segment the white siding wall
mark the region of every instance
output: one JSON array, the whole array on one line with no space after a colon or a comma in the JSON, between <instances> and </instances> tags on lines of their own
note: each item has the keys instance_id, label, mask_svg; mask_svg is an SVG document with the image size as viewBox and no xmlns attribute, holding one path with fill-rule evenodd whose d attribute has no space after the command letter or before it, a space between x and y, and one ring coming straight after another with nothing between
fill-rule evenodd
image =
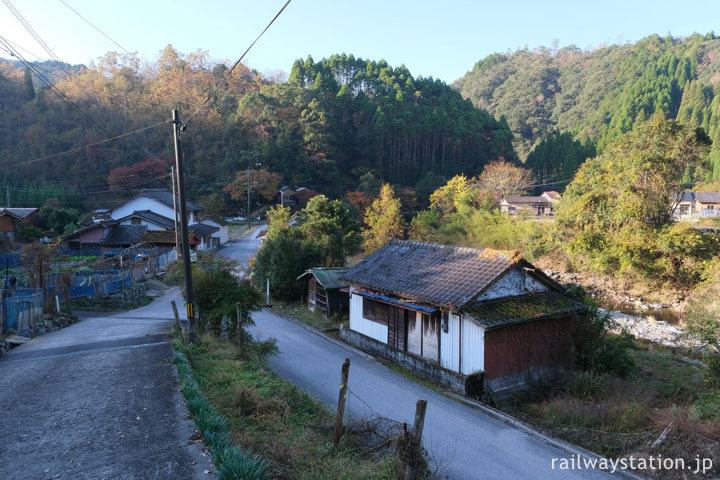
<instances>
[{"instance_id":1,"label":"white siding wall","mask_svg":"<svg viewBox=\"0 0 720 480\"><path fill-rule=\"evenodd\" d=\"M535 278L530 276L523 268L519 267L512 270L507 273L478 298L479 301L509 296L520 295L530 292L544 291L550 288Z\"/></svg>"},{"instance_id":2,"label":"white siding wall","mask_svg":"<svg viewBox=\"0 0 720 480\"><path fill-rule=\"evenodd\" d=\"M351 289L350 308L350 329L351 329L385 344L387 344L388 334L388 326L363 318L363 297L359 295L353 294Z\"/></svg>"},{"instance_id":3,"label":"white siding wall","mask_svg":"<svg viewBox=\"0 0 720 480\"><path fill-rule=\"evenodd\" d=\"M484 329L468 317L464 316L460 319L461 325L461 339L462 343L461 350L462 356L460 373L467 375L484 369Z\"/></svg>"},{"instance_id":4,"label":"white siding wall","mask_svg":"<svg viewBox=\"0 0 720 480\"><path fill-rule=\"evenodd\" d=\"M452 313L449 316L448 333L446 333L441 330L441 338L440 342L441 346L440 362L443 367L455 372L459 372L459 357L460 353L459 349L460 333L460 316Z\"/></svg>"},{"instance_id":5,"label":"white siding wall","mask_svg":"<svg viewBox=\"0 0 720 480\"><path fill-rule=\"evenodd\" d=\"M127 216L136 211L148 210L170 219L174 219L174 213L173 208L149 198L145 197L141 197L134 199L110 212L112 218L116 220ZM188 212L188 224L198 223L197 222L196 212Z\"/></svg>"}]
</instances>

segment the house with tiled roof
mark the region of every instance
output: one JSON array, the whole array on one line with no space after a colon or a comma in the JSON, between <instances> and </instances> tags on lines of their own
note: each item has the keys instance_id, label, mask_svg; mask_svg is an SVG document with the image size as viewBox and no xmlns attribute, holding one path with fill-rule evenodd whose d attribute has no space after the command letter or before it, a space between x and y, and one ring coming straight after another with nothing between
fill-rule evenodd
<instances>
[{"instance_id":1,"label":"house with tiled roof","mask_svg":"<svg viewBox=\"0 0 720 480\"><path fill-rule=\"evenodd\" d=\"M343 279L350 284L350 327L340 331L344 339L366 350L399 363L437 382L464 393L478 394L485 386L496 392L521 387L530 381L562 369L570 359L571 336L577 315L587 310L584 305L564 295L562 287L516 253L393 240L345 272Z\"/></svg>"},{"instance_id":2,"label":"house with tiled roof","mask_svg":"<svg viewBox=\"0 0 720 480\"><path fill-rule=\"evenodd\" d=\"M164 189L144 189L133 196L109 209L108 213L112 219L119 220L127 217L136 212L144 212L149 211L168 219L174 219L174 205L172 193ZM193 224L198 222L198 213L202 211L202 207L186 200L186 207L188 224Z\"/></svg>"},{"instance_id":3,"label":"house with tiled roof","mask_svg":"<svg viewBox=\"0 0 720 480\"><path fill-rule=\"evenodd\" d=\"M674 210L673 215L676 219L683 220L698 220L704 218L711 218L720 216L720 192L684 192L680 197Z\"/></svg>"},{"instance_id":4,"label":"house with tiled roof","mask_svg":"<svg viewBox=\"0 0 720 480\"><path fill-rule=\"evenodd\" d=\"M501 212L510 215L522 214L524 212L531 215L541 217L548 217L554 215L554 207L560 200L560 196L557 192L549 191L537 196L509 196L502 199L499 204Z\"/></svg>"}]
</instances>

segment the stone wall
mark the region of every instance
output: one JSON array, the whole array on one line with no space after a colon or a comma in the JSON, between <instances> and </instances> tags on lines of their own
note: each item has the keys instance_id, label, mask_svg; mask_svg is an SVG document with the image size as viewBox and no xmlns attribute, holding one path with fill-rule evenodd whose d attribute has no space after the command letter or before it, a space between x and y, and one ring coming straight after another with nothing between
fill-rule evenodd
<instances>
[{"instance_id":1,"label":"stone wall","mask_svg":"<svg viewBox=\"0 0 720 480\"><path fill-rule=\"evenodd\" d=\"M348 328L342 328L340 331L340 337L347 342L354 345L367 352L391 361L406 368L416 374L464 395L466 391L465 385L466 381L465 375L450 371L436 364L431 363L425 359L399 350L389 346Z\"/></svg>"},{"instance_id":2,"label":"stone wall","mask_svg":"<svg viewBox=\"0 0 720 480\"><path fill-rule=\"evenodd\" d=\"M144 283L133 283L132 287L115 292L103 297L86 297L73 299L72 302L73 309L93 311L103 311L126 310L146 304L147 296Z\"/></svg>"}]
</instances>

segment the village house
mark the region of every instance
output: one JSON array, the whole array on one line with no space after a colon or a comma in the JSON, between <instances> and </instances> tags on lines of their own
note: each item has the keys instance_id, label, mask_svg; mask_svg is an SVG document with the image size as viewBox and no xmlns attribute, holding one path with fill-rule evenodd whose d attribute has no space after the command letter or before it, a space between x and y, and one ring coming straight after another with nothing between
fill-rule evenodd
<instances>
[{"instance_id":1,"label":"village house","mask_svg":"<svg viewBox=\"0 0 720 480\"><path fill-rule=\"evenodd\" d=\"M172 193L164 189L143 189L132 197L107 210L104 214L114 220L126 219L139 212L151 212L167 219L175 219L175 213ZM188 224L194 224L198 222L198 215L202 207L186 200L187 220Z\"/></svg>"},{"instance_id":2,"label":"village house","mask_svg":"<svg viewBox=\"0 0 720 480\"><path fill-rule=\"evenodd\" d=\"M680 198L674 210L673 215L676 219L692 221L704 218L710 218L720 216L720 192L684 192Z\"/></svg>"},{"instance_id":3,"label":"village house","mask_svg":"<svg viewBox=\"0 0 720 480\"><path fill-rule=\"evenodd\" d=\"M501 212L510 215L515 215L524 213L539 217L546 217L554 215L554 207L560 200L560 195L556 192L544 192L539 196L510 196L503 198L500 202L500 206Z\"/></svg>"},{"instance_id":4,"label":"village house","mask_svg":"<svg viewBox=\"0 0 720 480\"><path fill-rule=\"evenodd\" d=\"M372 353L389 359L433 380L463 393L479 395L485 387L497 392L521 388L534 379L562 371L570 361L571 342L576 316L586 310L586 306L564 295L562 287L528 262L512 253L393 240L345 272L343 279L350 283L350 328L341 330L342 338Z\"/></svg>"},{"instance_id":5,"label":"village house","mask_svg":"<svg viewBox=\"0 0 720 480\"><path fill-rule=\"evenodd\" d=\"M16 241L21 229L25 227L38 225L38 208L0 208L0 233L8 238L12 242Z\"/></svg>"}]
</instances>

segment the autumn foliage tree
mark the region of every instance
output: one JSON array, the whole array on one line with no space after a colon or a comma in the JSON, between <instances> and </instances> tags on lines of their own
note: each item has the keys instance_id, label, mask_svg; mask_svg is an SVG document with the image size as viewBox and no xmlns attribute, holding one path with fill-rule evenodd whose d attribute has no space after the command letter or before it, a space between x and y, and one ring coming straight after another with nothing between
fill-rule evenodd
<instances>
[{"instance_id":1,"label":"autumn foliage tree","mask_svg":"<svg viewBox=\"0 0 720 480\"><path fill-rule=\"evenodd\" d=\"M534 184L533 173L529 170L515 165L506 161L501 160L492 162L485 166L481 174L477 179L477 184L481 189L494 195L498 200L509 196L526 194Z\"/></svg>"},{"instance_id":2,"label":"autumn foliage tree","mask_svg":"<svg viewBox=\"0 0 720 480\"><path fill-rule=\"evenodd\" d=\"M371 253L378 249L391 239L403 237L405 230L405 223L401 214L401 204L399 199L395 198L394 194L394 190L390 184L384 184L381 189L379 195L373 202L366 212L364 220L368 227L367 229L363 229L363 236L365 240L364 247L367 254Z\"/></svg>"},{"instance_id":3,"label":"autumn foliage tree","mask_svg":"<svg viewBox=\"0 0 720 480\"><path fill-rule=\"evenodd\" d=\"M160 158L151 158L140 162L138 162L129 167L125 166L118 167L110 171L107 180L108 185L111 190L117 190L134 187L145 182L156 180L165 179L170 173L173 160L169 158L164 159Z\"/></svg>"},{"instance_id":4,"label":"autumn foliage tree","mask_svg":"<svg viewBox=\"0 0 720 480\"><path fill-rule=\"evenodd\" d=\"M262 170L250 170L250 187L251 193L258 195L266 200L272 200L278 192L279 185L282 179L279 174ZM248 189L248 170L237 170L235 180L227 185L223 191L230 193L232 200L240 200L247 199Z\"/></svg>"}]
</instances>

